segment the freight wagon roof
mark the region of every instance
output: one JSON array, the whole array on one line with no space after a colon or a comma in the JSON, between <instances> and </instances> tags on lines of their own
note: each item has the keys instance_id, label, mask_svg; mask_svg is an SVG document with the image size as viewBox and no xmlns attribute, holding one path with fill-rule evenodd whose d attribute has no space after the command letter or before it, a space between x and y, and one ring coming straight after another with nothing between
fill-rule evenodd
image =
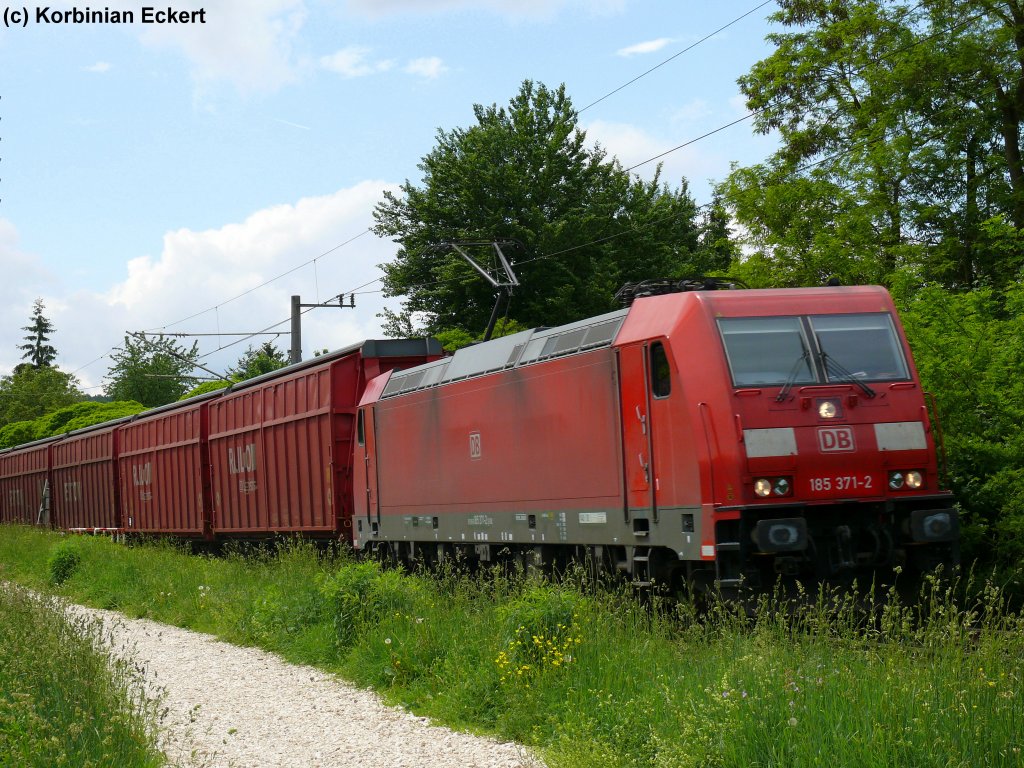
<instances>
[{"instance_id":1,"label":"freight wagon roof","mask_svg":"<svg viewBox=\"0 0 1024 768\"><path fill-rule=\"evenodd\" d=\"M62 434L57 439L61 441L71 438L76 438L115 427L121 424L129 422L136 418L136 415L132 415L113 420L92 425Z\"/></svg>"},{"instance_id":2,"label":"freight wagon roof","mask_svg":"<svg viewBox=\"0 0 1024 768\"><path fill-rule=\"evenodd\" d=\"M64 435L58 435L39 439L28 443L21 444L0 450L0 456L25 450L35 449L43 446L49 443L55 442L63 438Z\"/></svg>"},{"instance_id":3,"label":"freight wagon roof","mask_svg":"<svg viewBox=\"0 0 1024 768\"><path fill-rule=\"evenodd\" d=\"M177 401L143 411L130 418L135 421L141 420L168 412L187 408L219 397L226 393L230 388L230 385L225 388L199 394L187 399Z\"/></svg>"},{"instance_id":4,"label":"freight wagon roof","mask_svg":"<svg viewBox=\"0 0 1024 768\"><path fill-rule=\"evenodd\" d=\"M358 352L364 358L378 358L409 357L444 354L440 342L433 338L420 338L416 339L370 339L294 364L267 373L244 381L221 390L221 394L225 395L265 383L313 367L330 363Z\"/></svg>"}]
</instances>

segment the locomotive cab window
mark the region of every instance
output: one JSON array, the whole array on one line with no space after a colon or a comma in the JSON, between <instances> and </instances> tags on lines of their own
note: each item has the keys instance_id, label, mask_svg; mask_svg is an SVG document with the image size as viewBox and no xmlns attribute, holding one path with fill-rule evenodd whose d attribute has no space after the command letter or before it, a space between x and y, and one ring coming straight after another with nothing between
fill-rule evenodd
<instances>
[{"instance_id":1,"label":"locomotive cab window","mask_svg":"<svg viewBox=\"0 0 1024 768\"><path fill-rule=\"evenodd\" d=\"M650 367L651 391L656 398L668 397L671 392L671 373L668 358L664 346L661 342L655 342L650 349Z\"/></svg>"},{"instance_id":2,"label":"locomotive cab window","mask_svg":"<svg viewBox=\"0 0 1024 768\"><path fill-rule=\"evenodd\" d=\"M758 317L754 318L722 318L718 321L735 387L815 383L815 378L809 348L803 326L798 317Z\"/></svg>"},{"instance_id":3,"label":"locomotive cab window","mask_svg":"<svg viewBox=\"0 0 1024 768\"><path fill-rule=\"evenodd\" d=\"M909 378L908 367L891 315L882 313L777 317L719 318L718 323L735 387L792 385L904 380Z\"/></svg>"},{"instance_id":4,"label":"locomotive cab window","mask_svg":"<svg viewBox=\"0 0 1024 768\"><path fill-rule=\"evenodd\" d=\"M809 320L819 347L825 376L828 382L842 381L852 378L870 381L901 380L909 378L906 362L889 313L867 314L810 316Z\"/></svg>"}]
</instances>

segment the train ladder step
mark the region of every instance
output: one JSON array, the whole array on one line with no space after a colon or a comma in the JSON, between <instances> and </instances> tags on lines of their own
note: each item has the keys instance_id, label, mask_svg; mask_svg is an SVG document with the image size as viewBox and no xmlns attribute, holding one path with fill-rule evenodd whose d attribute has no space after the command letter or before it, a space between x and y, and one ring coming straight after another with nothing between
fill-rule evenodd
<instances>
[{"instance_id":1,"label":"train ladder step","mask_svg":"<svg viewBox=\"0 0 1024 768\"><path fill-rule=\"evenodd\" d=\"M716 544L716 554L715 567L718 584L722 587L734 587L739 585L740 579L733 576L740 571L740 561L741 543L737 541L721 541Z\"/></svg>"},{"instance_id":2,"label":"train ladder step","mask_svg":"<svg viewBox=\"0 0 1024 768\"><path fill-rule=\"evenodd\" d=\"M653 583L650 573L650 551L648 548L643 554L634 554L633 559L633 585L639 587L650 587Z\"/></svg>"}]
</instances>

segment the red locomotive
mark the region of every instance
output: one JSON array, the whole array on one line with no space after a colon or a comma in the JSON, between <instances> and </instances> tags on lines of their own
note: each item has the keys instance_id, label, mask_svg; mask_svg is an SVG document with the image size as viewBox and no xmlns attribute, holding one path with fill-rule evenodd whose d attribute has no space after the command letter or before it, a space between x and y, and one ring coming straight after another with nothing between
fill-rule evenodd
<instances>
[{"instance_id":1,"label":"red locomotive","mask_svg":"<svg viewBox=\"0 0 1024 768\"><path fill-rule=\"evenodd\" d=\"M526 331L466 348L444 359L436 340L372 340L211 394L71 434L0 452L0 521L41 522L72 530L112 530L211 539L295 533L342 540L389 557L433 561L455 554L486 563L508 557L554 565L581 558L644 583L688 580L700 586L770 585L778 575L836 581L901 565L920 571L958 559L959 522L951 496L940 487L934 427L889 294L877 286L810 289L676 292L640 297L625 309L555 328Z\"/></svg>"},{"instance_id":2,"label":"red locomotive","mask_svg":"<svg viewBox=\"0 0 1024 768\"><path fill-rule=\"evenodd\" d=\"M354 545L404 559L435 560L456 552L487 562L506 555L556 564L574 556L630 575L639 583L687 579L700 585L766 585L779 574L829 580L901 566L921 569L957 559L959 524L950 494L941 489L933 428L913 362L889 295L879 287L832 287L813 289L679 292L636 299L629 308L557 328L527 331L460 350L454 356L382 376L369 384L359 406L354 508Z\"/></svg>"}]
</instances>

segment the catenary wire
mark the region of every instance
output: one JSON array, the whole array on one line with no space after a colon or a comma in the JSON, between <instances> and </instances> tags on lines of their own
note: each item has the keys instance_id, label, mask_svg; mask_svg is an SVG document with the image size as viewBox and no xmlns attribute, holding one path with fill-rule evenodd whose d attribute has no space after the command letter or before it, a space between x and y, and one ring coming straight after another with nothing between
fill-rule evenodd
<instances>
[{"instance_id":1,"label":"catenary wire","mask_svg":"<svg viewBox=\"0 0 1024 768\"><path fill-rule=\"evenodd\" d=\"M937 38L941 35L952 33L957 29L983 17L988 12L984 10L949 27L919 39L905 46L896 49L878 57L879 59L851 72L851 77L861 74L872 66L876 66L879 61L883 61L896 54L904 52L929 41ZM726 129L768 110L769 105L756 109L746 115L714 129L694 139L690 140L633 165L625 170L631 171ZM911 9L908 14L920 8L923 2Z\"/></svg>"},{"instance_id":2,"label":"catenary wire","mask_svg":"<svg viewBox=\"0 0 1024 768\"><path fill-rule=\"evenodd\" d=\"M768 106L753 111L742 117L725 124L697 137L631 166L625 170L629 172L644 165L718 133L741 122L745 121L768 109ZM881 56L878 60L884 60L894 55L910 49L955 30L981 18L986 14L984 10L949 27L917 40L909 44ZM364 236L373 230L368 228L358 235L306 262L240 294L222 303L226 303L246 295L311 263L315 263L318 259L359 238ZM518 263L523 264L548 258L584 248L635 232L635 227L627 230L600 238L559 251L541 255ZM718 33L720 29L705 38L623 85L583 108L581 112L632 83L708 38ZM201 359L286 323L290 320L287 318L251 335L239 339L201 356ZM383 293L384 289L365 291L360 290L384 278L378 277L350 290L342 292L345 294L360 295ZM790 173L794 174L821 164L851 151L857 147L851 147L846 150L796 169ZM418 284L409 288L421 288L464 280L464 276ZM725 26L730 26L774 0L768 0ZM175 325L211 311L208 309L161 327L165 328L171 325ZM674 214L664 219L648 222L643 226L651 226L678 215ZM869 64L850 74L859 74L866 70ZM78 370L93 364L107 355L103 355ZM920 3L909 11L912 12L924 4ZM313 308L302 311L303 316ZM708 206L699 206L698 209Z\"/></svg>"},{"instance_id":3,"label":"catenary wire","mask_svg":"<svg viewBox=\"0 0 1024 768\"><path fill-rule=\"evenodd\" d=\"M642 73L578 110L578 113L582 113L651 73L710 39L716 35L767 5L774 3L777 0L765 0L765 1L683 49Z\"/></svg>"},{"instance_id":4,"label":"catenary wire","mask_svg":"<svg viewBox=\"0 0 1024 768\"><path fill-rule=\"evenodd\" d=\"M366 228L358 234L339 244L327 250L315 257L284 272L215 305L176 321L152 328L146 329L147 332L158 331L193 319L245 296L311 264L315 264L319 259L344 247L372 232L371 228Z\"/></svg>"}]
</instances>

